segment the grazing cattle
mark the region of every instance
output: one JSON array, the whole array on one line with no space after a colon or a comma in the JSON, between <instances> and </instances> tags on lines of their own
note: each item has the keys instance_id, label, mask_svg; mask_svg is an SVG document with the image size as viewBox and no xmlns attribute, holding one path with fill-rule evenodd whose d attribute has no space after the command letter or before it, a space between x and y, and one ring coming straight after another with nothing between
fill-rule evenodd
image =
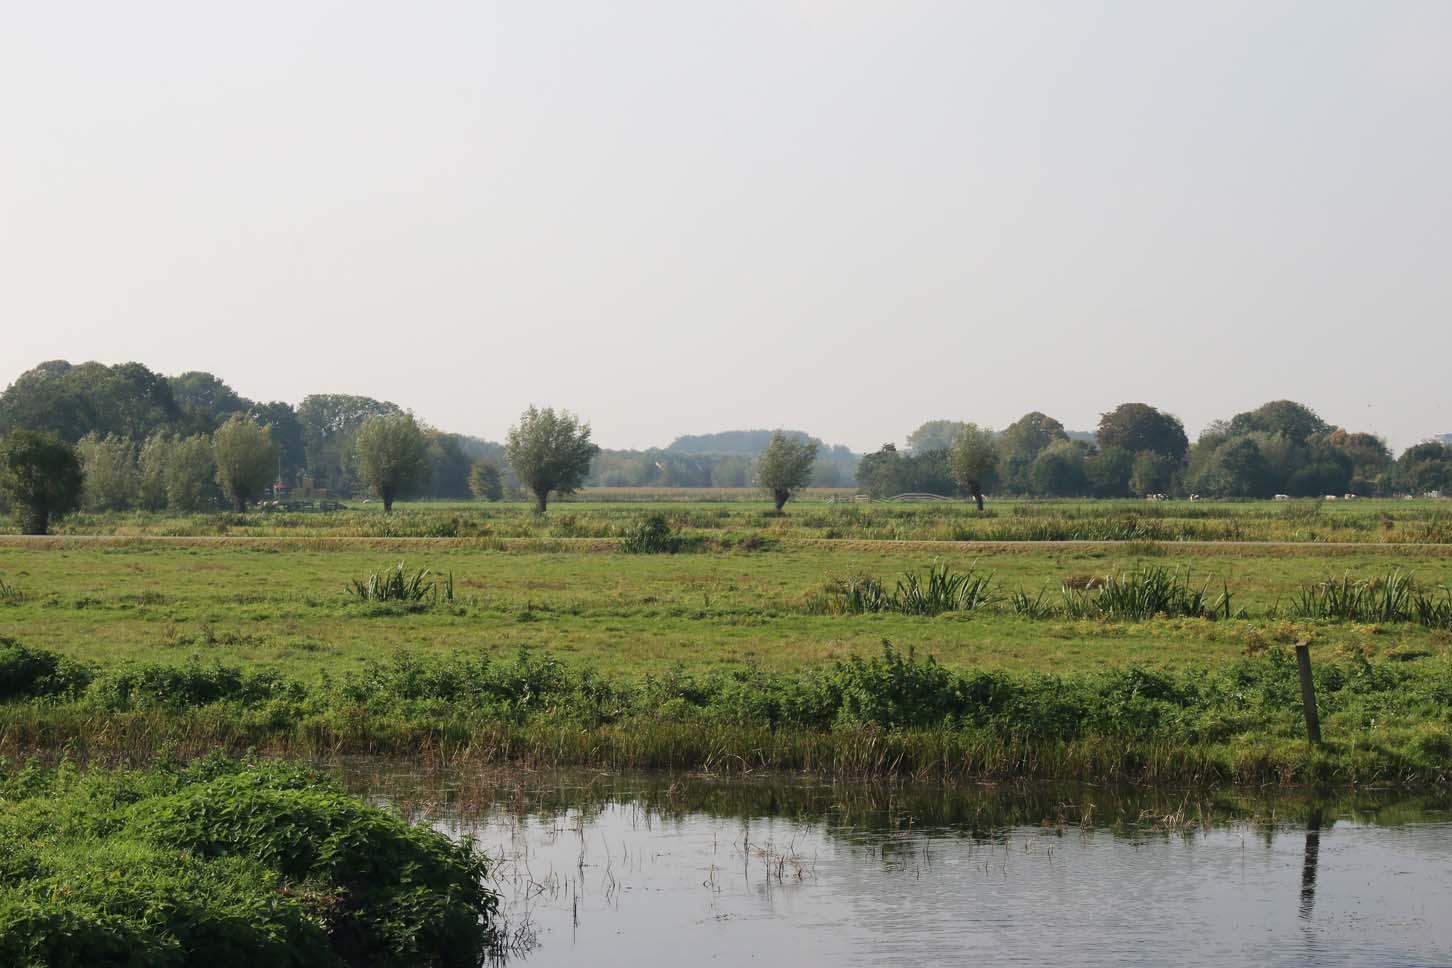
<instances>
[{"instance_id":1,"label":"grazing cattle","mask_svg":"<svg viewBox=\"0 0 1452 968\"><path fill-rule=\"evenodd\" d=\"M1192 502L1196 502L1201 499L1199 493L1194 493L1189 496L1188 500Z\"/></svg>"},{"instance_id":2,"label":"grazing cattle","mask_svg":"<svg viewBox=\"0 0 1452 968\"><path fill-rule=\"evenodd\" d=\"M1334 501L1339 499L1336 495L1329 494L1325 496L1325 500L1330 501Z\"/></svg>"},{"instance_id":3,"label":"grazing cattle","mask_svg":"<svg viewBox=\"0 0 1452 968\"><path fill-rule=\"evenodd\" d=\"M1289 495L1285 494L1274 494L1274 500L1279 501L1286 501L1290 500Z\"/></svg>"},{"instance_id":4,"label":"grazing cattle","mask_svg":"<svg viewBox=\"0 0 1452 968\"><path fill-rule=\"evenodd\" d=\"M1342 500L1353 500L1357 498L1357 495L1353 493L1347 493L1342 496Z\"/></svg>"}]
</instances>

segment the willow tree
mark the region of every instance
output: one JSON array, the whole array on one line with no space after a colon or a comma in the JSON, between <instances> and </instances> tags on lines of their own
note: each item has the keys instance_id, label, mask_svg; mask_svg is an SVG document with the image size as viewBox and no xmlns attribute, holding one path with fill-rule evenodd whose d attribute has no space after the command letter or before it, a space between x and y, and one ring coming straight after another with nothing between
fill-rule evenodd
<instances>
[{"instance_id":1,"label":"willow tree","mask_svg":"<svg viewBox=\"0 0 1452 968\"><path fill-rule=\"evenodd\" d=\"M955 481L972 495L980 511L984 505L982 483L994 473L998 457L997 444L993 433L972 423L967 423L949 450L949 465Z\"/></svg>"},{"instance_id":2,"label":"willow tree","mask_svg":"<svg viewBox=\"0 0 1452 968\"><path fill-rule=\"evenodd\" d=\"M213 435L212 446L216 467L216 480L226 498L238 512L244 511L248 503L256 500L276 478L279 465L279 452L272 440L270 430L241 415L233 415Z\"/></svg>"},{"instance_id":3,"label":"willow tree","mask_svg":"<svg viewBox=\"0 0 1452 968\"><path fill-rule=\"evenodd\" d=\"M591 442L591 427L569 412L531 406L522 415L518 424L510 428L506 440L506 455L516 476L535 496L539 513L545 512L549 495L553 492L562 495L573 493L583 484L599 448Z\"/></svg>"},{"instance_id":4,"label":"willow tree","mask_svg":"<svg viewBox=\"0 0 1452 968\"><path fill-rule=\"evenodd\" d=\"M429 468L427 439L410 413L375 415L366 418L357 432L356 445L361 479L383 500L385 513L390 512L394 501L400 492L422 478Z\"/></svg>"},{"instance_id":5,"label":"willow tree","mask_svg":"<svg viewBox=\"0 0 1452 968\"><path fill-rule=\"evenodd\" d=\"M788 436L781 431L775 431L767 448L758 461L757 478L759 485L772 496L777 512L781 511L788 500L810 483L818 448L816 442L802 438Z\"/></svg>"}]
</instances>

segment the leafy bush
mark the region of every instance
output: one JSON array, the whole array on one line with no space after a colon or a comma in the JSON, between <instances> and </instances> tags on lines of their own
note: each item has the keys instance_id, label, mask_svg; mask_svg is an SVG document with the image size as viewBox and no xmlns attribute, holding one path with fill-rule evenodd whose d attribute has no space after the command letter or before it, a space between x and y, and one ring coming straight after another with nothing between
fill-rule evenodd
<instances>
[{"instance_id":1,"label":"leafy bush","mask_svg":"<svg viewBox=\"0 0 1452 968\"><path fill-rule=\"evenodd\" d=\"M90 680L90 673L85 667L66 658L44 650L29 648L8 637L0 636L0 701L41 696L74 695L82 691Z\"/></svg>"},{"instance_id":2,"label":"leafy bush","mask_svg":"<svg viewBox=\"0 0 1452 968\"><path fill-rule=\"evenodd\" d=\"M938 665L932 656L920 663L911 648L905 656L884 640L882 656L866 659L856 656L837 664L826 679L826 687L838 700L838 719L847 722L876 724L885 728L896 726L920 726L939 723L959 715L964 705L957 677Z\"/></svg>"},{"instance_id":3,"label":"leafy bush","mask_svg":"<svg viewBox=\"0 0 1452 968\"><path fill-rule=\"evenodd\" d=\"M397 817L344 795L326 777L302 768L281 766L244 767L222 760L206 760L186 771L155 770L149 773L0 770L0 951L5 964L292 965L477 965L489 948L497 899L482 886L484 859L468 843L457 845L432 829L410 826Z\"/></svg>"},{"instance_id":4,"label":"leafy bush","mask_svg":"<svg viewBox=\"0 0 1452 968\"><path fill-rule=\"evenodd\" d=\"M235 701L253 705L276 699L300 700L305 694L305 689L270 670L249 671L215 662L204 664L194 655L184 666L149 664L126 668L97 677L88 694L90 700L109 710L150 709L176 710L226 701Z\"/></svg>"}]
</instances>

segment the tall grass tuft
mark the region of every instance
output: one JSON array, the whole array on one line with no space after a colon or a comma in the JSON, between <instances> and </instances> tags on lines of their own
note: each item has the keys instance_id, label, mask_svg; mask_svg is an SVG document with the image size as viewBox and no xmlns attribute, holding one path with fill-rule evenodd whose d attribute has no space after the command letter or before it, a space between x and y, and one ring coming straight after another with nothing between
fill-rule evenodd
<instances>
[{"instance_id":1,"label":"tall grass tuft","mask_svg":"<svg viewBox=\"0 0 1452 968\"><path fill-rule=\"evenodd\" d=\"M1021 588L1012 593L1008 599L1009 610L1014 614L1032 619L1042 619L1052 617L1057 613L1053 603L1045 600L1048 593L1046 586L1035 596L1031 596Z\"/></svg>"},{"instance_id":2,"label":"tall grass tuft","mask_svg":"<svg viewBox=\"0 0 1452 968\"><path fill-rule=\"evenodd\" d=\"M868 576L857 575L835 582L809 603L808 611L821 614L858 614L884 612L930 616L948 612L971 612L991 604L991 575L980 575L971 567L963 572L955 572L949 566L933 563L925 577L914 572L905 573L890 594L881 580Z\"/></svg>"},{"instance_id":3,"label":"tall grass tuft","mask_svg":"<svg viewBox=\"0 0 1452 968\"><path fill-rule=\"evenodd\" d=\"M15 605L23 603L27 598L26 594L15 585L8 583L0 576L0 604Z\"/></svg>"},{"instance_id":4,"label":"tall grass tuft","mask_svg":"<svg viewBox=\"0 0 1452 968\"><path fill-rule=\"evenodd\" d=\"M387 602L420 603L431 597L434 602L438 601L439 590L428 569L422 569L412 574L407 573L404 562L399 562L393 569L370 573L365 579L354 579L347 590L351 598L361 602ZM449 573L444 586L445 601L453 602L453 577Z\"/></svg>"},{"instance_id":5,"label":"tall grass tuft","mask_svg":"<svg viewBox=\"0 0 1452 968\"><path fill-rule=\"evenodd\" d=\"M917 573L909 572L898 583L893 597L894 610L904 614L935 615L945 612L963 612L972 611L989 603L991 576L979 575L972 566L966 572L954 572L946 565L934 563L925 578L920 578Z\"/></svg>"},{"instance_id":6,"label":"tall grass tuft","mask_svg":"<svg viewBox=\"0 0 1452 968\"><path fill-rule=\"evenodd\" d=\"M1064 613L1072 618L1103 618L1119 620L1143 620L1162 616L1174 618L1227 618L1232 616L1232 597L1227 583L1222 582L1222 593L1212 599L1209 581L1197 589L1191 586L1189 572L1162 567L1137 566L1127 571L1107 575L1098 589L1064 587Z\"/></svg>"},{"instance_id":7,"label":"tall grass tuft","mask_svg":"<svg viewBox=\"0 0 1452 968\"><path fill-rule=\"evenodd\" d=\"M1430 628L1452 629L1452 591L1442 588L1442 596L1420 589L1411 574L1393 570L1383 577L1357 580L1345 575L1339 580L1332 580L1303 587L1290 602L1291 617L1369 623L1392 623L1415 622Z\"/></svg>"},{"instance_id":8,"label":"tall grass tuft","mask_svg":"<svg viewBox=\"0 0 1452 968\"><path fill-rule=\"evenodd\" d=\"M647 516L633 526L627 529L620 542L620 551L630 554L673 554L679 551L682 543L681 539L673 530L666 516L660 513L654 513Z\"/></svg>"}]
</instances>

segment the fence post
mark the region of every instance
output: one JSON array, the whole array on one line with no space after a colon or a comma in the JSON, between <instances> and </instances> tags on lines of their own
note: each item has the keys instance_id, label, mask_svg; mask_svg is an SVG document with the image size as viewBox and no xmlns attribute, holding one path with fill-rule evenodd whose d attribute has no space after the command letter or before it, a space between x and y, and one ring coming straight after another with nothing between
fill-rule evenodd
<instances>
[{"instance_id":1,"label":"fence post","mask_svg":"<svg viewBox=\"0 0 1452 968\"><path fill-rule=\"evenodd\" d=\"M1303 709L1309 741L1314 745L1320 745L1322 741L1316 700L1309 655L1309 644L1306 640L1295 644L1295 649L1299 674Z\"/></svg>"}]
</instances>

